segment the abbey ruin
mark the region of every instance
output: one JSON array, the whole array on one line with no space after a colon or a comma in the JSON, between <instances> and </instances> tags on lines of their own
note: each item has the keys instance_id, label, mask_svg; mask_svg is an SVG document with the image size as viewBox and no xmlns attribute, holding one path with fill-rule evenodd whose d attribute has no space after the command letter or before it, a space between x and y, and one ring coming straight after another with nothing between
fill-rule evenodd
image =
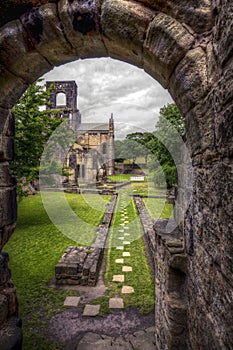
<instances>
[{"instance_id":1,"label":"abbey ruin","mask_svg":"<svg viewBox=\"0 0 233 350\"><path fill-rule=\"evenodd\" d=\"M61 111L61 116L65 120L69 120L71 124L70 124L76 136L75 142L66 156L66 166L72 169L68 179L68 184L78 185L78 182L87 183L94 183L97 181L101 181L109 175L114 175L114 120L112 114L109 123L101 123L97 121L94 123L83 123L80 111L77 108L77 86L75 81L57 81L55 82L46 82L47 89L53 84L55 85L51 94L47 109L52 111L56 110ZM58 104L58 100L59 94L64 94L63 106Z\"/></svg>"}]
</instances>

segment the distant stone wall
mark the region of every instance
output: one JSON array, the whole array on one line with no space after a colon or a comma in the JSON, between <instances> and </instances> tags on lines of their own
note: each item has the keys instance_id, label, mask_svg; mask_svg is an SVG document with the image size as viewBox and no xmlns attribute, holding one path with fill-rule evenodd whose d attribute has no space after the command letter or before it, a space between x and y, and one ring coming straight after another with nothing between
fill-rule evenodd
<instances>
[{"instance_id":1,"label":"distant stone wall","mask_svg":"<svg viewBox=\"0 0 233 350\"><path fill-rule=\"evenodd\" d=\"M107 208L101 225L99 225L97 231L95 240L91 247L82 247L74 246L68 247L64 254L55 267L55 276L57 284L78 285L84 285L95 286L97 282L104 254L105 246L107 238L110 228L116 204L117 198L117 194L114 194L111 200L107 205Z\"/></svg>"},{"instance_id":2,"label":"distant stone wall","mask_svg":"<svg viewBox=\"0 0 233 350\"><path fill-rule=\"evenodd\" d=\"M141 196L134 195L133 197L140 219L143 230L144 236L145 239L149 248L150 255L153 260L155 266L156 251L156 248L155 235L153 227L153 222L149 215L145 206L143 202L143 200Z\"/></svg>"}]
</instances>

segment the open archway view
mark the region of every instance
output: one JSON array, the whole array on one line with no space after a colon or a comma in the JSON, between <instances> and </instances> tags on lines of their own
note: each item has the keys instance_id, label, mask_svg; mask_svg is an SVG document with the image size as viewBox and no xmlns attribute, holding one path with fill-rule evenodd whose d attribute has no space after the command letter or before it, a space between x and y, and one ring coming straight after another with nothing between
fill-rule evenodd
<instances>
[{"instance_id":1,"label":"open archway view","mask_svg":"<svg viewBox=\"0 0 233 350\"><path fill-rule=\"evenodd\" d=\"M144 236L148 229L152 230L152 218L168 217L172 216L172 204L167 203L165 178L160 179L161 183L156 183L148 163L155 164L156 160L155 150L139 143L147 136L151 144L156 140L155 126L159 119L160 110L163 105L173 102L168 93L155 81L140 69L119 61L104 58L79 61L59 67L44 76L49 96L47 107L48 119L61 118L68 121L68 128L70 132L70 121L78 122L77 132L66 150L62 164L66 168L61 181L55 182L48 178L48 167L40 163L40 177L46 176L45 184L41 180L39 193L38 178L33 164L34 179L30 180L30 186L26 183L33 173L25 174L25 184L19 189L33 193L19 202L19 212L18 227L6 247L12 257L11 269L15 276L15 283L18 290L20 313L23 318L25 347L52 348L63 348L64 344L78 343L82 335L84 342L92 341L92 336L84 334L94 329L97 333L119 338L114 343L121 343L120 336L125 335L132 337L135 332L145 330L145 338L138 333L137 342L141 343L142 348L145 341L154 348L154 297L153 236L147 241ZM22 177L22 168L25 161L22 157L22 133L22 125L24 121L20 114L22 106L26 107L21 100L14 109L16 120L16 151L14 165L20 168L19 183ZM34 150L38 145L38 139L30 133L30 137L25 136L25 142L31 141L31 155L27 154L27 159L38 157ZM105 161L106 173L101 174L99 170L103 167L103 157L106 153L109 158ZM116 141L109 156L110 142L111 132ZM67 203L72 215L80 220L74 222L62 201ZM49 166L56 157L49 148ZM35 91L29 90L23 98L33 98ZM122 341L122 345L130 346L130 341ZM60 140L55 145L55 154L59 148ZM65 133L57 135L64 141ZM79 318L79 322L71 323L73 318ZM38 301L34 315L34 300ZM106 343L112 342L114 338L107 338ZM55 170L56 178L60 175L59 170ZM114 168L108 168L109 159ZM31 110L33 106L32 101L27 107ZM104 229L107 233L100 241ZM33 124L38 117L35 112ZM51 174L54 181L54 166ZM25 119L29 119L24 108ZM18 250L24 258L19 258ZM141 141L134 137L142 136ZM97 149L102 157L96 155ZM38 300L43 293L43 300ZM28 291L24 292L26 283ZM46 218L47 214L52 222Z\"/></svg>"},{"instance_id":2,"label":"open archway view","mask_svg":"<svg viewBox=\"0 0 233 350\"><path fill-rule=\"evenodd\" d=\"M150 0L21 0L3 0L0 5L0 89L0 201L0 348L21 348L22 339L21 322L18 316L17 294L8 267L7 243L15 230L17 216L16 193L16 182L9 169L9 163L14 157L14 141L18 142L14 132L14 117L12 109L27 88L39 91L37 86L32 83L55 67L83 58L112 57L144 69L152 77L168 90L185 120L185 144L191 157L191 165L186 152L181 162L177 164L179 186L176 196L174 213L179 229L175 230L171 220L159 219L153 226L151 231L156 249L153 253L155 273L155 348L159 350L170 349L204 350L210 348L215 350L232 348L232 322L231 318L232 300L232 189L232 100L232 1L196 0L173 2L169 0L154 1ZM67 140L80 123L80 114L76 114L76 125L73 125L72 112L67 108L61 112L53 110L50 120L51 127L37 135L37 146L52 129L57 130L51 140L54 145L60 131L65 135L63 147L68 145ZM24 306L35 325L38 321L37 313L30 312L38 302L38 310L43 310L45 317L52 313L59 294L46 287L35 299L32 308L25 297ZM34 284L21 282L21 286L31 295L39 289L39 282L44 276L33 274L36 264L33 259L35 251L39 256L39 237L32 245L28 244L30 235L26 235L24 243L31 255L31 268L27 272ZM58 262L50 253L60 249L60 257L64 252L62 241L54 245L55 236L51 235L51 246L45 245L40 262L41 271L48 271L47 256L54 265ZM77 162L78 148L72 149L70 144L70 156L62 170L65 177L80 175L83 164ZM36 207L34 215L22 227L26 228L35 222L39 228L45 221L42 210ZM51 111L46 110L36 127L28 127L29 134L38 132ZM54 159L51 165L44 163L42 180L46 178L46 170L57 169L61 164ZM106 207L107 223L115 203L102 200L102 208ZM124 198L118 223L126 224L128 211L121 213L128 201ZM28 152L31 147L24 147L21 158L28 156L25 165L34 164ZM60 123L62 115L66 119L69 130L55 127ZM94 335L92 347L102 346L102 339ZM82 205L84 219L90 205L85 198ZM48 236L52 231L44 225L39 236ZM106 170L104 166L99 168L98 179L102 181ZM142 135L134 132L124 146L138 138ZM98 225L101 216L94 217L96 210L92 210L93 225ZM63 212L57 224L64 225L64 213L71 215L71 211ZM98 152L93 151L93 164L98 164ZM51 303L40 304L46 295L50 295ZM80 134L81 151L84 151L85 138ZM62 153L62 143L55 153L51 148L52 156ZM83 254L93 258L93 250L86 250ZM136 293L126 293L125 303ZM101 149L108 155L107 140ZM19 145L25 142L27 134L26 129ZM119 159L123 160L123 165L117 165L118 169L125 166L123 157L119 152ZM17 256L23 265L23 255L18 251ZM42 159L49 155L51 142ZM69 168L73 163L76 167L71 175ZM113 128L115 113L108 126ZM70 202L74 213L76 201ZM144 207L144 200L134 205ZM29 124L33 115L29 113L27 120ZM193 181L186 178L191 172ZM20 274L19 264L14 271ZM8 252L13 253L17 244ZM35 101L41 96L37 92ZM174 145L168 139L168 146ZM90 203L95 207L94 198ZM114 276L125 274L117 272ZM39 146L34 151L41 151ZM32 203L27 203L32 210ZM67 237L68 246L71 240ZM64 201L60 204L64 209Z\"/></svg>"}]
</instances>

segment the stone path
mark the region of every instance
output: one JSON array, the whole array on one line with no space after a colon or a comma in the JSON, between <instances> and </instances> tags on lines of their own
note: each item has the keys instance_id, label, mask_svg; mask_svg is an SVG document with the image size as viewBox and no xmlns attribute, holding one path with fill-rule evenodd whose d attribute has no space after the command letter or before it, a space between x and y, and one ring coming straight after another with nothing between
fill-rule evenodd
<instances>
[{"instance_id":1,"label":"stone path","mask_svg":"<svg viewBox=\"0 0 233 350\"><path fill-rule=\"evenodd\" d=\"M154 327L150 327L142 331L138 331L132 334L125 334L122 336L118 329L118 336L113 337L109 335L106 335L89 332L85 334L78 344L71 350L105 350L109 349L116 350L120 349L125 350L146 350L155 349L154 340ZM129 264L131 255L127 250L131 243L130 240L129 225L129 218L126 206L126 199L125 201L126 194L122 194L121 204L120 205L121 223L117 234L119 234L118 238L122 245L115 247L119 252L119 257L115 260L115 264L122 264L122 274L116 275L113 276L112 282L117 283L123 283L121 290L122 297L118 296L109 299L109 307L112 311L124 309L124 303L123 296L125 295L134 293L135 291L133 287L125 284L125 274L132 273L133 269ZM81 314L88 319L94 317L95 320L100 311L100 305L96 305L86 304ZM65 306L75 307L78 308L80 297L67 297L64 303ZM107 328L103 321L102 330L106 331L108 327ZM124 324L121 323L121 327L124 329L128 321ZM127 259L127 265L125 265L125 256ZM94 325L91 329L95 330ZM68 324L72 324L70 320Z\"/></svg>"},{"instance_id":2,"label":"stone path","mask_svg":"<svg viewBox=\"0 0 233 350\"><path fill-rule=\"evenodd\" d=\"M101 335L93 333L88 333L82 338L77 347L76 350L111 350L136 350L140 349L145 350L155 350L154 337L154 326L149 328L143 331L139 331L129 335L118 337L113 338L105 335Z\"/></svg>"}]
</instances>

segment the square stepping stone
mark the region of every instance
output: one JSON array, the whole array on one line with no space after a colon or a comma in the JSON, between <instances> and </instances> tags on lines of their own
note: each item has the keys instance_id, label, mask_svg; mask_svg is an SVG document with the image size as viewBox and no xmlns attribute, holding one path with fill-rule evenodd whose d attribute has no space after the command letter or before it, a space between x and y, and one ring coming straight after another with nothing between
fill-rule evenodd
<instances>
[{"instance_id":1,"label":"square stepping stone","mask_svg":"<svg viewBox=\"0 0 233 350\"><path fill-rule=\"evenodd\" d=\"M121 229L117 231L123 233L124 231L124 229Z\"/></svg>"},{"instance_id":2,"label":"square stepping stone","mask_svg":"<svg viewBox=\"0 0 233 350\"><path fill-rule=\"evenodd\" d=\"M76 306L74 307L78 306L78 305L80 301L80 297L72 296L67 296L64 302L64 306Z\"/></svg>"},{"instance_id":3,"label":"square stepping stone","mask_svg":"<svg viewBox=\"0 0 233 350\"><path fill-rule=\"evenodd\" d=\"M124 294L129 294L134 293L134 288L130 286L123 286L121 291L123 295Z\"/></svg>"},{"instance_id":4,"label":"square stepping stone","mask_svg":"<svg viewBox=\"0 0 233 350\"><path fill-rule=\"evenodd\" d=\"M116 282L124 282L125 276L123 275L114 275L113 278L113 280L111 281Z\"/></svg>"},{"instance_id":5,"label":"square stepping stone","mask_svg":"<svg viewBox=\"0 0 233 350\"><path fill-rule=\"evenodd\" d=\"M124 237L118 237L119 240L124 240Z\"/></svg>"},{"instance_id":6,"label":"square stepping stone","mask_svg":"<svg viewBox=\"0 0 233 350\"><path fill-rule=\"evenodd\" d=\"M124 259L122 258L118 259L117 260L116 258L115 263L123 264L124 263Z\"/></svg>"},{"instance_id":7,"label":"square stepping stone","mask_svg":"<svg viewBox=\"0 0 233 350\"><path fill-rule=\"evenodd\" d=\"M125 236L130 236L130 234L129 233L125 233L124 236L127 237Z\"/></svg>"},{"instance_id":8,"label":"square stepping stone","mask_svg":"<svg viewBox=\"0 0 233 350\"><path fill-rule=\"evenodd\" d=\"M109 308L120 309L124 308L124 303L122 298L110 298L109 301Z\"/></svg>"},{"instance_id":9,"label":"square stepping stone","mask_svg":"<svg viewBox=\"0 0 233 350\"><path fill-rule=\"evenodd\" d=\"M122 253L123 257L129 257L130 256L130 252L124 252Z\"/></svg>"},{"instance_id":10,"label":"square stepping stone","mask_svg":"<svg viewBox=\"0 0 233 350\"><path fill-rule=\"evenodd\" d=\"M130 245L130 242L128 241L123 241L123 244L126 245Z\"/></svg>"},{"instance_id":11,"label":"square stepping stone","mask_svg":"<svg viewBox=\"0 0 233 350\"><path fill-rule=\"evenodd\" d=\"M125 226L125 224L123 223L121 223L120 226Z\"/></svg>"},{"instance_id":12,"label":"square stepping stone","mask_svg":"<svg viewBox=\"0 0 233 350\"><path fill-rule=\"evenodd\" d=\"M86 304L83 312L83 316L94 316L98 315L98 314L100 310L100 305L91 305L87 304L87 306Z\"/></svg>"},{"instance_id":13,"label":"square stepping stone","mask_svg":"<svg viewBox=\"0 0 233 350\"><path fill-rule=\"evenodd\" d=\"M117 246L116 249L119 250L124 250L124 247L122 246Z\"/></svg>"},{"instance_id":14,"label":"square stepping stone","mask_svg":"<svg viewBox=\"0 0 233 350\"><path fill-rule=\"evenodd\" d=\"M122 268L122 272L132 272L132 267L130 266L123 266Z\"/></svg>"}]
</instances>

